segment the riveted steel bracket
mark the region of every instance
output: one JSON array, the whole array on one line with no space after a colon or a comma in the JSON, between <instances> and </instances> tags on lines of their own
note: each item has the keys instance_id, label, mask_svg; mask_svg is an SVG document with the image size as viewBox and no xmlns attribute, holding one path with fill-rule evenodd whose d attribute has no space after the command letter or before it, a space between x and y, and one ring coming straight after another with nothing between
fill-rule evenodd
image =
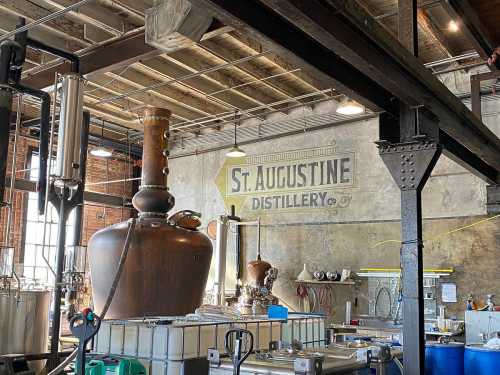
<instances>
[{"instance_id":1,"label":"riveted steel bracket","mask_svg":"<svg viewBox=\"0 0 500 375\"><path fill-rule=\"evenodd\" d=\"M376 142L379 148L379 153L381 157L399 188L403 191L423 188L440 154L442 149L441 145L432 139L423 138L412 142L398 143L391 143L383 141Z\"/></svg>"}]
</instances>

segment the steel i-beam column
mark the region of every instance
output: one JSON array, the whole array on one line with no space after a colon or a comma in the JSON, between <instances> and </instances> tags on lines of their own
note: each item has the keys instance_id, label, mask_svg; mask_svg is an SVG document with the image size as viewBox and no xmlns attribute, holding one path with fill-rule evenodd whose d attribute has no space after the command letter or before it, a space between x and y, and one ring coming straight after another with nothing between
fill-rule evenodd
<instances>
[{"instance_id":1,"label":"steel i-beam column","mask_svg":"<svg viewBox=\"0 0 500 375\"><path fill-rule=\"evenodd\" d=\"M401 210L402 242L400 258L402 276L403 312L403 347L404 371L405 375L423 375L425 355L423 280L423 252L421 192L427 180L441 153L441 145L434 139L417 134L412 140L399 143L392 143L384 141L377 142L379 147L379 153L401 191ZM413 121L405 120L413 127ZM401 123L401 128L406 124Z\"/></svg>"}]
</instances>

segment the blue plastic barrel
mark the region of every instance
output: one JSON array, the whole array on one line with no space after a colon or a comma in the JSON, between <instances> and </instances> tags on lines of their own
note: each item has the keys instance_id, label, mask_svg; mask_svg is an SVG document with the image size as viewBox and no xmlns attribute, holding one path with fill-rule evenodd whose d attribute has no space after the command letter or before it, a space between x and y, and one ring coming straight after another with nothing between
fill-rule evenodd
<instances>
[{"instance_id":1,"label":"blue plastic barrel","mask_svg":"<svg viewBox=\"0 0 500 375\"><path fill-rule=\"evenodd\" d=\"M430 342L426 344L425 355L425 375L464 375L464 344L451 342L452 343L446 343Z\"/></svg>"},{"instance_id":2,"label":"blue plastic barrel","mask_svg":"<svg viewBox=\"0 0 500 375\"><path fill-rule=\"evenodd\" d=\"M466 374L481 375L485 375L500 374L500 349L492 349L486 348L482 345L470 345L465 348L464 360L465 372Z\"/></svg>"}]
</instances>

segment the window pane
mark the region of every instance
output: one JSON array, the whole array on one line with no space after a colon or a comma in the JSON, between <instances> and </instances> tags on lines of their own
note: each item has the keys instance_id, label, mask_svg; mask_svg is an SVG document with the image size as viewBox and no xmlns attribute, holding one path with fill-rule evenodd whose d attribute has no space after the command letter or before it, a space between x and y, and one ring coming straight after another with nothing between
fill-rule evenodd
<instances>
[{"instance_id":1,"label":"window pane","mask_svg":"<svg viewBox=\"0 0 500 375\"><path fill-rule=\"evenodd\" d=\"M44 215L38 216L38 193L29 193L28 200L27 214L26 218L24 260L24 276L31 279L35 279L37 282L49 285L53 285L54 281L54 277L43 258L42 252L43 244ZM45 254L53 270L56 265L56 249L58 234L58 211L49 202L47 212L47 221L45 239ZM36 180L38 176L38 155L34 152L31 156L31 164L32 168L29 174L31 180ZM67 243L72 240L72 230L74 226L74 212L68 217L66 229ZM54 165L54 158L50 161Z\"/></svg>"}]
</instances>

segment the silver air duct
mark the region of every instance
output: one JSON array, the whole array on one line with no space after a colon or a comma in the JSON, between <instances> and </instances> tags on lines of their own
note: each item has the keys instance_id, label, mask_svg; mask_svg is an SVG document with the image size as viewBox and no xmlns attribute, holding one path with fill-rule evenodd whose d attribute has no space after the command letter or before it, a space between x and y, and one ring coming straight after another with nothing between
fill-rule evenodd
<instances>
[{"instance_id":1,"label":"silver air duct","mask_svg":"<svg viewBox=\"0 0 500 375\"><path fill-rule=\"evenodd\" d=\"M80 75L73 73L63 75L62 82L62 90L60 112L56 166L56 185L61 186L75 187L79 181L79 166L81 142L81 136L83 109L83 79Z\"/></svg>"}]
</instances>

